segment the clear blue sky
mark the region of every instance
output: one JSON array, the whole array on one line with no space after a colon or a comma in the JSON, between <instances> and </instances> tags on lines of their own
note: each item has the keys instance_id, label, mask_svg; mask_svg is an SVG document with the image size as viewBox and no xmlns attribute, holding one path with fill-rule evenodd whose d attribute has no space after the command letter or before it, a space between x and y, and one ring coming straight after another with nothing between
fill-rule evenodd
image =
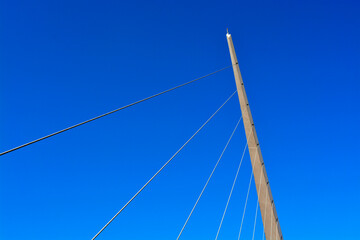
<instances>
[{"instance_id":1,"label":"clear blue sky","mask_svg":"<svg viewBox=\"0 0 360 240\"><path fill-rule=\"evenodd\" d=\"M227 27L232 34L253 115L284 237L292 240L315 239L360 239L358 228L360 209L359 138L360 104L360 22L358 1L87 1L1 0L0 9L0 152L8 149L229 65L230 61L225 34ZM235 89L232 71L227 70L192 85L7 155L0 158L0 239L90 239L225 100ZM175 239L240 115L239 102L234 97L209 124L102 234L98 239ZM242 125L235 136L183 234L183 239L214 239L245 141ZM248 180L251 171L249 159L246 155L219 239L237 239ZM243 239L251 239L257 194L252 187L244 226ZM258 221L255 239L262 239L262 223Z\"/></svg>"}]
</instances>

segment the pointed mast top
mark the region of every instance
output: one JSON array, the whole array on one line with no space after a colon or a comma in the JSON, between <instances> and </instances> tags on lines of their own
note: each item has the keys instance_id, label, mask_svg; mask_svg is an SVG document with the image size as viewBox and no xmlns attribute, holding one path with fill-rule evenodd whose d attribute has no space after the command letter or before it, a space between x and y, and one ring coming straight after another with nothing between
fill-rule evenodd
<instances>
[{"instance_id":1,"label":"pointed mast top","mask_svg":"<svg viewBox=\"0 0 360 240\"><path fill-rule=\"evenodd\" d=\"M226 36L229 38L231 35L228 30L228 29L227 27L227 32Z\"/></svg>"}]
</instances>

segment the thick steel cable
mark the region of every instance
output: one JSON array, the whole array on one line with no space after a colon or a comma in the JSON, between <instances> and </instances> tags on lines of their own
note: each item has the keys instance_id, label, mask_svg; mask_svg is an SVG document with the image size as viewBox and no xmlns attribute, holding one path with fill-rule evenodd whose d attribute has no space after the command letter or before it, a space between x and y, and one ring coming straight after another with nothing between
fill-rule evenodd
<instances>
[{"instance_id":1,"label":"thick steel cable","mask_svg":"<svg viewBox=\"0 0 360 240\"><path fill-rule=\"evenodd\" d=\"M198 130L187 140L163 166L146 182L130 200L118 211L94 237L91 239L93 240L113 221L127 206L131 203L146 186L163 170L179 152L195 137L198 133L217 113L234 95L237 91L233 92L230 97L214 112Z\"/></svg>"},{"instance_id":2,"label":"thick steel cable","mask_svg":"<svg viewBox=\"0 0 360 240\"><path fill-rule=\"evenodd\" d=\"M233 191L238 175L239 171L241 167L242 163L248 143L247 142L244 148L243 152L238 168L234 179L230 193L227 201L226 206L224 210L220 224L216 235L215 240L217 240L220 230L222 226L223 221L228 207L229 202L231 198Z\"/></svg>"},{"instance_id":3,"label":"thick steel cable","mask_svg":"<svg viewBox=\"0 0 360 240\"><path fill-rule=\"evenodd\" d=\"M238 240L240 240L241 233L243 225L243 223L244 219L247 206L248 199L251 186L251 184L253 176L253 172L251 170L251 175L250 177L249 184L246 197L243 213L241 223L239 232L238 236Z\"/></svg>"},{"instance_id":4,"label":"thick steel cable","mask_svg":"<svg viewBox=\"0 0 360 240\"><path fill-rule=\"evenodd\" d=\"M216 169L219 163L223 156L223 155L227 148L238 126L242 118L241 116L235 127L226 144L223 150L214 167L203 188L194 205L180 232L177 238L177 240L179 239L189 220L200 199L206 188Z\"/></svg>"},{"instance_id":5,"label":"thick steel cable","mask_svg":"<svg viewBox=\"0 0 360 240\"><path fill-rule=\"evenodd\" d=\"M145 101L156 97L161 95L192 83L212 75L216 73L220 72L233 66L234 65L231 65L211 73L185 83L169 89L151 96L132 103L114 110L82 122L69 127L53 133L37 139L27 143L0 153L0 157L1 156L14 151L30 145L48 138L64 132L72 129L82 125L93 121L103 117L119 111L124 109L135 105Z\"/></svg>"}]
</instances>

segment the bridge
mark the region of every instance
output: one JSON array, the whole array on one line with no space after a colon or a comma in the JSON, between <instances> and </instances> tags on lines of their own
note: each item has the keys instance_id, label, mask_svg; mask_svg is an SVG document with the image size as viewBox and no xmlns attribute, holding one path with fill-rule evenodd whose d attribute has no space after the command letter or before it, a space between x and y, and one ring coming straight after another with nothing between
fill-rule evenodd
<instances>
[{"instance_id":1,"label":"bridge","mask_svg":"<svg viewBox=\"0 0 360 240\"><path fill-rule=\"evenodd\" d=\"M246 138L246 144L242 149L242 155L238 157L240 159L236 174L233 181L222 216L220 220L215 239L218 239L228 207L233 192L246 151L248 150L251 160L252 172L249 178L249 182L238 235L238 239L242 239L242 231L245 214L247 207L249 194L252 182L255 182L257 197L256 212L254 220L252 240L254 240L257 217L257 212L260 211L263 225L263 239L272 240L282 240L283 238L277 213L268 178L266 173L265 164L261 153L260 144L258 140L245 89L233 43L231 34L227 32L226 36L228 44L231 61L230 65L198 78L174 87L124 106L82 122L32 141L21 145L0 153L0 156L2 156L32 145L36 143L81 126L88 123L137 105L149 100L174 91L179 88L189 85L215 74L232 68L234 75L236 85L236 89L197 130L163 165L141 188L137 190L133 196L116 212L116 214L95 233L92 240L96 239L103 231L111 231L111 224L125 209L131 205L134 199L140 197L142 191L146 188L151 188L151 183L161 172L166 171L166 166L172 162L172 161L220 111L227 102L232 98L237 95L240 103L241 117L236 124L217 161L207 179L202 189L187 216L181 229L179 229L177 239L180 239L188 224L193 214L209 184L224 154L241 122L244 127Z\"/></svg>"}]
</instances>

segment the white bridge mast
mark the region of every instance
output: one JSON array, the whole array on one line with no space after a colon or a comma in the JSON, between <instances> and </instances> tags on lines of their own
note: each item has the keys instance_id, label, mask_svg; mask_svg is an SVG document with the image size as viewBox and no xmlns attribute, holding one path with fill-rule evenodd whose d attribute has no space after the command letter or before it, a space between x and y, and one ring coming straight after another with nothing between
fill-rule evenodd
<instances>
[{"instance_id":1,"label":"white bridge mast","mask_svg":"<svg viewBox=\"0 0 360 240\"><path fill-rule=\"evenodd\" d=\"M283 238L280 227L269 183L264 164L258 140L255 128L245 90L235 51L232 39L231 34L227 33L226 35L228 43L231 59L233 66L233 70L238 94L243 120L248 146L257 192L260 208L264 229L265 235L267 240L283 240Z\"/></svg>"}]
</instances>

